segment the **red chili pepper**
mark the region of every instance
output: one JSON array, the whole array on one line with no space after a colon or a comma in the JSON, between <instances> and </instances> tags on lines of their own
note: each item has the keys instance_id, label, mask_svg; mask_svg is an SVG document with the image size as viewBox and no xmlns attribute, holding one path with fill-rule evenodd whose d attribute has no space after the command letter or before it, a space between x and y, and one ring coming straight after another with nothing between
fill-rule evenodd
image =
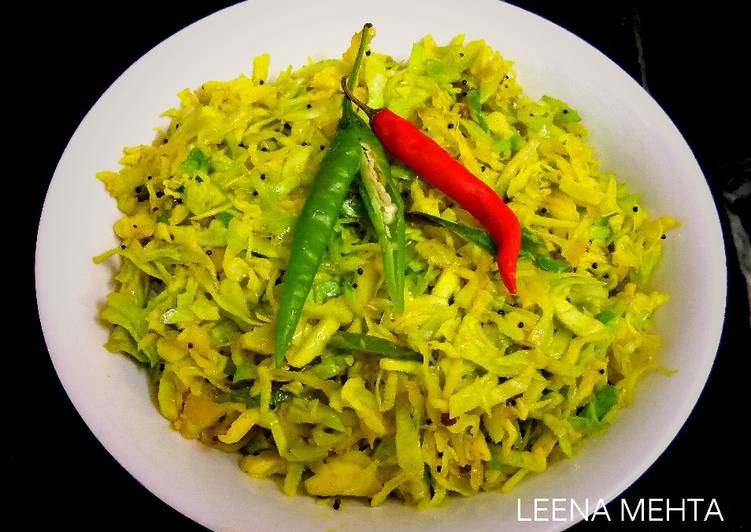
<instances>
[{"instance_id":1,"label":"red chili pepper","mask_svg":"<svg viewBox=\"0 0 751 532\"><path fill-rule=\"evenodd\" d=\"M521 246L521 226L517 217L494 190L471 173L445 150L411 123L387 109L372 109L353 96L342 79L345 94L369 116L372 129L386 149L417 173L461 205L486 228L499 248L497 259L503 282L511 294L516 293L516 266Z\"/></svg>"}]
</instances>

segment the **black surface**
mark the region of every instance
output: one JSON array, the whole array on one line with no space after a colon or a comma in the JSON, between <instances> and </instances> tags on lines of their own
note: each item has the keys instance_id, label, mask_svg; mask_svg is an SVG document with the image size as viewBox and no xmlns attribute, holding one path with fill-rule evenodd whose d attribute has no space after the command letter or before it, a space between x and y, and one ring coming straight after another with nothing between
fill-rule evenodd
<instances>
[{"instance_id":1,"label":"black surface","mask_svg":"<svg viewBox=\"0 0 751 532\"><path fill-rule=\"evenodd\" d=\"M25 321L31 324L20 345L6 348L7 364L22 363L5 370L12 387L6 394L5 440L12 443L6 458L6 471L10 470L10 520L28 525L50 522L59 527L99 528L200 529L149 493L111 458L82 422L66 396L51 366L39 327L33 291L33 249L39 215L47 185L66 143L87 111L122 71L156 44L179 29L229 3L139 2L86 8L68 5L52 6L15 18L30 36L7 53L12 67L11 98L4 103L12 110L24 111L7 129L22 148L5 155L14 159L23 192L32 196L31 207L23 213L22 269L27 283L21 297ZM650 92L677 124L697 156L717 200L730 181L749 178L749 105L739 71L747 66L748 45L743 13L718 4L659 11L653 7L617 2L604 7L604 3L514 2L563 26L604 52L640 82L645 80ZM742 486L746 447L740 431L748 417L745 401L749 333L746 289L738 267L724 209L720 207L728 256L729 290L727 320L717 361L697 408L668 450L623 496L631 502L641 497L717 499L726 522L696 523L689 530L741 529L748 520L743 505L746 490L730 479L740 476ZM601 521L579 524L575 530L617 529ZM651 523L628 526L632 529L666 530L677 524ZM734 207L749 210L748 199ZM640 67L638 39L641 43L643 59ZM6 185L6 195L16 193Z\"/></svg>"}]
</instances>

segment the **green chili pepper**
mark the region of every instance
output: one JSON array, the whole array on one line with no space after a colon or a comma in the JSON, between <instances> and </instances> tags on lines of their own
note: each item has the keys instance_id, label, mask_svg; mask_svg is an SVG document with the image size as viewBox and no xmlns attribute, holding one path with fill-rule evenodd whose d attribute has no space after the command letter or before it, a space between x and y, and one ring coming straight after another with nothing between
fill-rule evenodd
<instances>
[{"instance_id":1,"label":"green chili pepper","mask_svg":"<svg viewBox=\"0 0 751 532\"><path fill-rule=\"evenodd\" d=\"M407 360L422 361L422 355L406 347L395 344L387 340L376 337L354 333L341 332L337 332L330 338L328 346L351 351L366 353L378 356L402 360Z\"/></svg>"},{"instance_id":2,"label":"green chili pepper","mask_svg":"<svg viewBox=\"0 0 751 532\"><path fill-rule=\"evenodd\" d=\"M359 190L382 251L384 278L386 288L394 308L398 312L402 312L404 307L404 292L406 253L404 206L398 187L391 173L389 164L380 141L368 128L360 141L362 149Z\"/></svg>"},{"instance_id":3,"label":"green chili pepper","mask_svg":"<svg viewBox=\"0 0 751 532\"><path fill-rule=\"evenodd\" d=\"M522 250L534 251L536 245L541 245L545 242L541 238L530 231L526 227L522 227Z\"/></svg>"},{"instance_id":4,"label":"green chili pepper","mask_svg":"<svg viewBox=\"0 0 751 532\"><path fill-rule=\"evenodd\" d=\"M522 249L519 257L525 259L532 261L542 270L557 273L565 272L571 270L571 266L565 261L552 258L543 252L540 252L540 246L543 246L544 242L540 237L531 232L526 228L522 228Z\"/></svg>"},{"instance_id":5,"label":"green chili pepper","mask_svg":"<svg viewBox=\"0 0 751 532\"><path fill-rule=\"evenodd\" d=\"M444 228L477 245L495 257L497 251L497 246L489 234L484 231L453 222L424 213L416 212L410 212L405 216L414 220L420 219ZM544 242L525 228L522 228L522 248L519 255L519 259L526 259L532 261L542 270L559 273L571 270L571 266L565 261L552 258L547 255L538 252L538 246Z\"/></svg>"},{"instance_id":6,"label":"green chili pepper","mask_svg":"<svg viewBox=\"0 0 751 532\"><path fill-rule=\"evenodd\" d=\"M362 150L360 142L367 127L363 127L363 121L355 113L349 100L345 98L343 102L343 114L328 150L321 163L310 192L295 226L290 257L281 291L275 336L275 365L281 367L302 313L302 310L327 247L331 233L338 218L350 185L360 166ZM372 25L367 23L362 31L358 54L348 80L348 86L354 86L368 38L368 32Z\"/></svg>"},{"instance_id":7,"label":"green chili pepper","mask_svg":"<svg viewBox=\"0 0 751 532\"><path fill-rule=\"evenodd\" d=\"M495 257L498 251L495 243L492 239L489 234L484 231L453 222L421 212L411 212L406 215L409 219L426 221L434 225L440 226L477 245Z\"/></svg>"},{"instance_id":8,"label":"green chili pepper","mask_svg":"<svg viewBox=\"0 0 751 532\"><path fill-rule=\"evenodd\" d=\"M359 191L366 211L371 221L382 251L384 280L388 294L396 311L402 313L404 306L404 293L406 253L406 243L403 201L381 142L368 125L346 102L342 115L352 121L351 127L357 130L361 149ZM368 39L364 28L358 58L347 82L347 86L351 91L355 80L363 45Z\"/></svg>"},{"instance_id":9,"label":"green chili pepper","mask_svg":"<svg viewBox=\"0 0 751 532\"><path fill-rule=\"evenodd\" d=\"M330 148L322 162L310 194L297 221L294 233L290 256L281 291L279 312L276 325L275 364L281 366L301 315L302 310L325 252L332 230L337 219L350 184L359 168L360 148L356 135L352 130L340 129L335 135Z\"/></svg>"},{"instance_id":10,"label":"green chili pepper","mask_svg":"<svg viewBox=\"0 0 751 532\"><path fill-rule=\"evenodd\" d=\"M542 254L535 254L533 257L534 262L540 269L556 273L571 271L571 266L565 261L552 258Z\"/></svg>"}]
</instances>

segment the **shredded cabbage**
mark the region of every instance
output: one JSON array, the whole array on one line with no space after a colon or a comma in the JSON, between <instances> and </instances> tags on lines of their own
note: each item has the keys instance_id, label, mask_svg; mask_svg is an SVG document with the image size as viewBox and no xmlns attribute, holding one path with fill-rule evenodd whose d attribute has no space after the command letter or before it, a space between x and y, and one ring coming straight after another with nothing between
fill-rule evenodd
<instances>
[{"instance_id":1,"label":"shredded cabbage","mask_svg":"<svg viewBox=\"0 0 751 532\"><path fill-rule=\"evenodd\" d=\"M542 473L553 460L572 455L581 438L605 429L621 407L633 400L640 377L657 366L660 338L649 331L654 312L668 297L645 287L660 258L665 234L678 224L670 217L652 218L626 186L600 169L578 113L563 102L547 96L536 102L524 95L511 64L482 41L467 42L460 36L440 47L430 36L415 44L405 64L374 51L367 56L356 95L375 107L384 105L414 122L507 200L524 227L524 244L518 268L518 296L509 296L501 283L493 255L447 228L412 219L408 227L405 312L392 315L383 283L380 249L356 194L348 198L293 341L287 369L274 369L272 355L279 286L289 255L291 231L341 114L340 78L351 69L354 46L339 60L310 61L269 81L269 56L255 58L252 75L181 91L179 105L165 113L170 122L153 143L125 149L120 170L97 174L124 215L113 227L122 244L95 259L98 263L118 254L121 265L100 317L112 327L106 349L128 355L151 370L160 412L183 436L241 455L240 468L252 477L279 477L284 494L368 497L375 506L391 496L424 509L441 504L451 492L467 496L486 490L508 491L530 473ZM470 226L476 223L461 207L393 160L407 209ZM392 358L359 352L340 333L365 334L396 344L415 357Z\"/></svg>"}]
</instances>

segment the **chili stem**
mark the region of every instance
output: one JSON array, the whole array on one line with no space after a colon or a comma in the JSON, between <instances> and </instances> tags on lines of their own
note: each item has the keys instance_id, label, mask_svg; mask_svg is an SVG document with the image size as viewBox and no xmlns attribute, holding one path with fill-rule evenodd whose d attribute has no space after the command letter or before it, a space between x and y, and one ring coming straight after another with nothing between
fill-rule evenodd
<instances>
[{"instance_id":1,"label":"chili stem","mask_svg":"<svg viewBox=\"0 0 751 532\"><path fill-rule=\"evenodd\" d=\"M345 87L354 88L359 72L364 50L368 42L368 32L373 27L372 23L365 23L361 32L361 37L357 55L356 56L352 69L349 74L349 77L345 76L342 81ZM347 80L345 84L345 79Z\"/></svg>"},{"instance_id":2,"label":"chili stem","mask_svg":"<svg viewBox=\"0 0 751 532\"><path fill-rule=\"evenodd\" d=\"M348 86L347 76L344 76L341 81L342 87L344 92L346 96L362 110L364 111L367 116L372 119L378 111L371 108L354 96L350 89Z\"/></svg>"}]
</instances>

